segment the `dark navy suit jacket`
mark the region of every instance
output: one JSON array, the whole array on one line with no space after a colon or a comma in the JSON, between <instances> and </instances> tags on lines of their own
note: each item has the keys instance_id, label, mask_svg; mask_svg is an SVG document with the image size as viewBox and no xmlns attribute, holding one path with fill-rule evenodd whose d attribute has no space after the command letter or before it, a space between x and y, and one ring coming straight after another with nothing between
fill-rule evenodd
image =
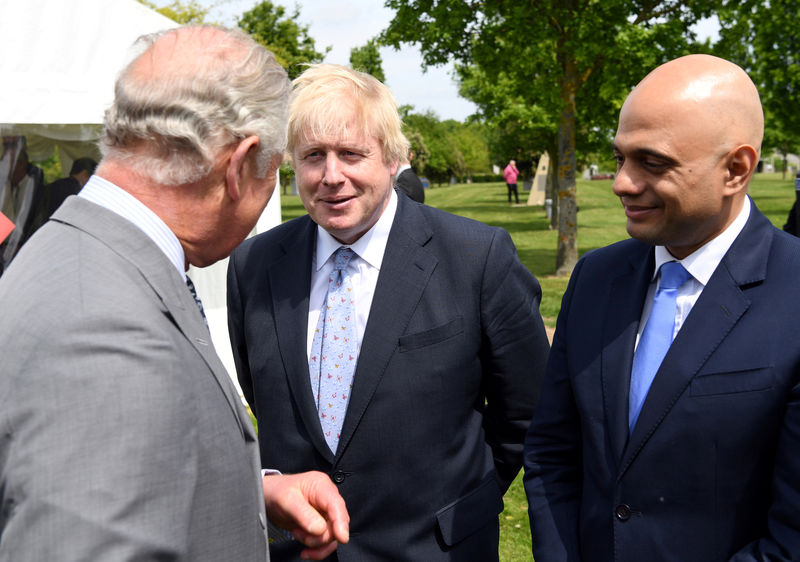
<instances>
[{"instance_id":1,"label":"dark navy suit jacket","mask_svg":"<svg viewBox=\"0 0 800 562\"><path fill-rule=\"evenodd\" d=\"M800 343L797 328L800 306L800 241L776 229L753 205L749 220L713 274L676 337L657 374L632 435L628 438L627 420L629 380L637 329L654 263L652 247L632 239L586 254L575 269L563 299L540 403L527 436L525 450L526 485L536 562L569 561L672 561L689 562L793 560L800 558Z\"/></svg>"},{"instance_id":2,"label":"dark navy suit jacket","mask_svg":"<svg viewBox=\"0 0 800 562\"><path fill-rule=\"evenodd\" d=\"M396 187L398 190L403 192L413 200L424 204L425 194L424 187L420 179L412 168L407 168L400 173L397 177L396 183Z\"/></svg>"},{"instance_id":3,"label":"dark navy suit jacket","mask_svg":"<svg viewBox=\"0 0 800 562\"><path fill-rule=\"evenodd\" d=\"M230 331L240 384L258 419L262 465L291 473L317 469L330 475L344 497L351 519L349 544L338 546L338 560L497 560L499 514L503 508L502 496L522 465L522 444L537 398L549 346L538 309L541 293L539 284L520 262L509 235L503 230L421 205L398 193L398 209L390 233L359 356L352 393L336 457L328 449L320 427L311 389L306 348L311 270L317 225L306 215L246 241L231 257L228 282ZM281 546L272 545L273 561L291 557Z\"/></svg>"}]
</instances>

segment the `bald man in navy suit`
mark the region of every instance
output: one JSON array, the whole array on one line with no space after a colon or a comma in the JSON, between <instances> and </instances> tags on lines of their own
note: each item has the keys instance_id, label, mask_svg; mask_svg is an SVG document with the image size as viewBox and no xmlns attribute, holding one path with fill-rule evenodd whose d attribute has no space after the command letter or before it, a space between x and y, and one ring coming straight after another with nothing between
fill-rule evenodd
<instances>
[{"instance_id":1,"label":"bald man in navy suit","mask_svg":"<svg viewBox=\"0 0 800 562\"><path fill-rule=\"evenodd\" d=\"M525 479L536 562L680 561L693 562L798 561L800 542L800 357L796 328L800 310L800 241L773 227L746 194L759 159L764 123L758 90L742 69L728 61L705 55L690 55L659 66L631 91L621 110L614 146L618 167L613 189L624 207L630 239L587 254L577 264L563 299L541 399L525 441ZM649 387L641 387L645 355L654 353L648 323L668 311L666 354L650 365L656 371ZM682 267L688 276L666 308L659 305L663 270Z\"/></svg>"}]
</instances>

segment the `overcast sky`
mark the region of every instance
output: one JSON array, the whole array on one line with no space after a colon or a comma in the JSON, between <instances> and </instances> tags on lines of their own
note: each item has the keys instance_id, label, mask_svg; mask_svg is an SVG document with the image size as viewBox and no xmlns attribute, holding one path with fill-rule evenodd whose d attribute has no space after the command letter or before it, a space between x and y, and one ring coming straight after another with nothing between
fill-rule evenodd
<instances>
[{"instance_id":1,"label":"overcast sky","mask_svg":"<svg viewBox=\"0 0 800 562\"><path fill-rule=\"evenodd\" d=\"M393 16L393 11L383 7L383 0L352 0L344 3L327 0L298 0L300 15L298 23L308 26L309 35L314 39L318 51L322 52L327 45L332 47L324 62L349 65L350 50L354 47L360 47L387 27ZM401 52L388 48L381 48L380 52L387 84L401 105L413 105L417 113L431 109L442 119L454 119L462 121L477 110L473 103L458 96L458 88L451 76L453 66L429 68L425 74L421 69L421 56L417 47L405 46ZM218 4L218 8L212 9L207 19L231 26L235 25L236 17L258 4L260 0L199 0L201 5ZM273 0L274 4L283 5L290 13L296 3L291 0Z\"/></svg>"}]
</instances>

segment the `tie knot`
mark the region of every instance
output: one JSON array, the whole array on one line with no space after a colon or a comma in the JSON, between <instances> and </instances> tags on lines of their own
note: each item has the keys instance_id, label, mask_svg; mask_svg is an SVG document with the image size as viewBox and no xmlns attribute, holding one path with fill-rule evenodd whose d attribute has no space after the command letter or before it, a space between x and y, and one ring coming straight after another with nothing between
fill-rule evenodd
<instances>
[{"instance_id":1,"label":"tie knot","mask_svg":"<svg viewBox=\"0 0 800 562\"><path fill-rule=\"evenodd\" d=\"M661 278L659 284L659 290L664 289L677 289L692 276L679 262L672 261L664 263L661 267Z\"/></svg>"},{"instance_id":2,"label":"tie knot","mask_svg":"<svg viewBox=\"0 0 800 562\"><path fill-rule=\"evenodd\" d=\"M341 247L336 250L334 257L334 270L339 271L343 271L347 266L354 254L354 252L351 248L347 247Z\"/></svg>"}]
</instances>

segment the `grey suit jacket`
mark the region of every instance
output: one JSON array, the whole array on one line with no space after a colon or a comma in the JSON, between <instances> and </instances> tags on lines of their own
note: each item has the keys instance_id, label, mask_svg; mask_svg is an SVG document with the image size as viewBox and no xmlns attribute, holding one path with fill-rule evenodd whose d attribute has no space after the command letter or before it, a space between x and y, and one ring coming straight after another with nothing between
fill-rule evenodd
<instances>
[{"instance_id":1,"label":"grey suit jacket","mask_svg":"<svg viewBox=\"0 0 800 562\"><path fill-rule=\"evenodd\" d=\"M179 273L153 242L130 222L88 201L71 197L22 250L0 281L0 514L0 561L93 561L108 560L267 561L265 521L255 434L237 393L213 349L206 326Z\"/></svg>"}]
</instances>

